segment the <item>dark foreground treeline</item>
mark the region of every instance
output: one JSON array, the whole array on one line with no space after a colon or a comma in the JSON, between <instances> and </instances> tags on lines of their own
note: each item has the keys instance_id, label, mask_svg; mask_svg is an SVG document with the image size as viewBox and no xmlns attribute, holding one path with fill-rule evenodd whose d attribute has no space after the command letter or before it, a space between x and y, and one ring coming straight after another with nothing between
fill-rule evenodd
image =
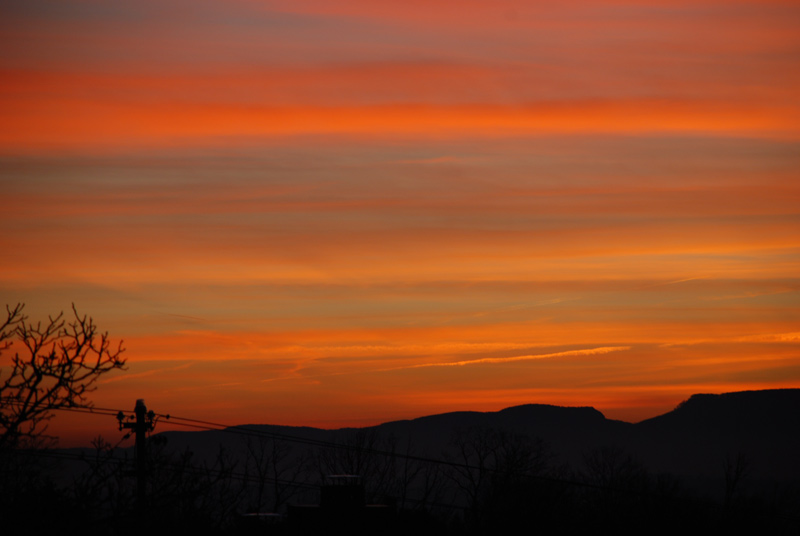
<instances>
[{"instance_id":1,"label":"dark foreground treeline","mask_svg":"<svg viewBox=\"0 0 800 536\"><path fill-rule=\"evenodd\" d=\"M319 505L321 489L329 475L360 475L365 499L347 516L336 515L320 518L327 532L355 534L509 534L523 532L545 534L626 533L671 534L677 531L702 530L724 533L797 534L800 529L800 485L797 481L767 482L753 480L750 468L759 462L740 452L719 459L718 476L701 484L669 474L654 474L622 447L594 447L583 453L579 462L565 463L544 440L495 428L473 427L455 430L437 457L375 429L342 430L335 443L304 444L269 435L239 431L236 449L221 447L212 455L173 448L162 435L148 440L144 497L137 495L137 474L131 449L116 449L99 438L93 451L51 450L7 451L0 453L0 517L5 528L21 528L28 534L129 534L183 532L194 534L318 534L319 524L311 531L301 517L319 514L317 510L299 509L292 505ZM378 507L363 507L363 503L382 506L385 515L365 521ZM254 516L247 513L278 513L282 516Z\"/></svg>"}]
</instances>

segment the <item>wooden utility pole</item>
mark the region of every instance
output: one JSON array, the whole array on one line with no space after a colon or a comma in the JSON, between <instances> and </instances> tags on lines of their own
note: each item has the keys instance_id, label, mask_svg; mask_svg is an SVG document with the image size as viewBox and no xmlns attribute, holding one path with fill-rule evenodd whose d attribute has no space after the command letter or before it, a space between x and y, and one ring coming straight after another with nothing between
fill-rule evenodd
<instances>
[{"instance_id":1,"label":"wooden utility pole","mask_svg":"<svg viewBox=\"0 0 800 536\"><path fill-rule=\"evenodd\" d=\"M134 417L129 417L129 422L124 422L126 417L122 411L118 413L117 418L119 422L120 430L127 429L131 429L135 434L135 475L137 479L137 483L136 508L139 518L142 519L146 511L146 496L147 460L146 437L146 433L154 429L155 421L155 414L152 410L148 412L143 399L137 399L134 411L135 420L136 421L130 422Z\"/></svg>"}]
</instances>

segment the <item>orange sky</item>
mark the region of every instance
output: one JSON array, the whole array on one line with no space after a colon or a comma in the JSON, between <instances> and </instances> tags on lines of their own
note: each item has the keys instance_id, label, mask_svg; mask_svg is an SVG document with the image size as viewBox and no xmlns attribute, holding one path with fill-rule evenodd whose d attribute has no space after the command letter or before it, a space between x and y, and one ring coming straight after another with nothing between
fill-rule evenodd
<instances>
[{"instance_id":1,"label":"orange sky","mask_svg":"<svg viewBox=\"0 0 800 536\"><path fill-rule=\"evenodd\" d=\"M1 294L7 303L23 302L34 320L75 305L127 346L128 370L103 379L93 398L97 406L130 409L138 397L159 412L232 424L250 422L325 426L360 425L453 410L495 410L522 403L593 405L610 417L636 421L668 410L693 393L800 386L800 4L786 1L696 1L440 2L147 0L135 3L36 0L4 7L0 23L0 142ZM115 424L93 416L60 417L51 426L65 444L79 444L98 434L115 438Z\"/></svg>"}]
</instances>

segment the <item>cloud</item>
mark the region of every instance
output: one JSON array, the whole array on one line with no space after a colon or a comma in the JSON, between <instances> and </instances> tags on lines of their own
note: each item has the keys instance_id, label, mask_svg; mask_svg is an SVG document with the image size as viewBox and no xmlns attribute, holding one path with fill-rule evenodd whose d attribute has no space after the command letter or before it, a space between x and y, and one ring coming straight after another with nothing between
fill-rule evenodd
<instances>
[{"instance_id":1,"label":"cloud","mask_svg":"<svg viewBox=\"0 0 800 536\"><path fill-rule=\"evenodd\" d=\"M156 374L161 375L168 373L186 369L192 367L195 363L186 363L177 366L164 368L153 369L138 373L119 375L98 381L98 384L107 384L120 381L124 381L137 380L142 378L151 376Z\"/></svg>"},{"instance_id":2,"label":"cloud","mask_svg":"<svg viewBox=\"0 0 800 536\"><path fill-rule=\"evenodd\" d=\"M788 333L767 334L748 336L735 339L739 342L778 342L795 343L800 342L800 332L792 332Z\"/></svg>"},{"instance_id":3,"label":"cloud","mask_svg":"<svg viewBox=\"0 0 800 536\"><path fill-rule=\"evenodd\" d=\"M384 370L395 370L415 368L460 366L482 364L491 364L544 359L561 357L599 355L619 351L629 350L631 346L616 346L612 347L601 347L588 349L574 350L545 354L513 356L511 357L498 357L484 358L451 362L427 363L394 368Z\"/></svg>"}]
</instances>

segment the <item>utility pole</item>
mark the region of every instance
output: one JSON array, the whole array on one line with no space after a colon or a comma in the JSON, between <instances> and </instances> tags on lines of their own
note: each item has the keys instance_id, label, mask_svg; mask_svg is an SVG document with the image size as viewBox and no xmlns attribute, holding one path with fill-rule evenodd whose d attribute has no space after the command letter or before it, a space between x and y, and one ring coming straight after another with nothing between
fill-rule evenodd
<instances>
[{"instance_id":1,"label":"utility pole","mask_svg":"<svg viewBox=\"0 0 800 536\"><path fill-rule=\"evenodd\" d=\"M131 429L135 435L135 469L134 473L137 479L136 509L140 520L144 517L146 510L146 489L147 465L146 433L155 429L155 414L152 410L148 412L143 399L137 399L133 415L128 417L129 422L125 422L125 415L121 410L117 416L120 430Z\"/></svg>"}]
</instances>

